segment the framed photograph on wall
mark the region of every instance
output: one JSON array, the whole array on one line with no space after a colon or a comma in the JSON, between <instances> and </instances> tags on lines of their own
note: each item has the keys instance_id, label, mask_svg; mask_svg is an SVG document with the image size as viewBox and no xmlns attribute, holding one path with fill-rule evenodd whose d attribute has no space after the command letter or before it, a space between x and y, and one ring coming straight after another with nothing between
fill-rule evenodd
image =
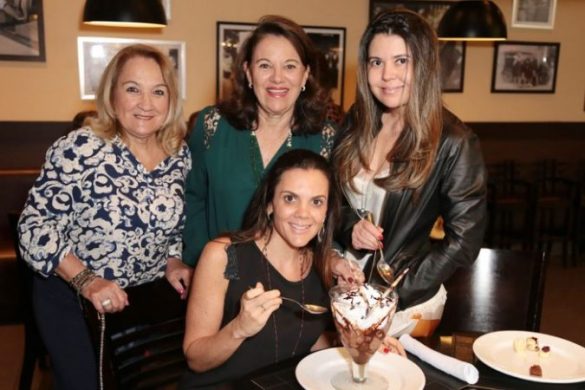
<instances>
[{"instance_id":1,"label":"framed photograph on wall","mask_svg":"<svg viewBox=\"0 0 585 390\"><path fill-rule=\"evenodd\" d=\"M138 39L115 38L93 37L78 37L78 63L80 87L81 99L86 100L90 100L95 98L95 94L102 74L105 68L113 56L122 48L134 44L144 44L154 46L170 57L175 66L179 83L180 95L184 100L186 97L185 77L186 69L186 63L185 42L181 41L150 40Z\"/></svg>"},{"instance_id":2,"label":"framed photograph on wall","mask_svg":"<svg viewBox=\"0 0 585 390\"><path fill-rule=\"evenodd\" d=\"M304 29L316 46L322 56L321 59L323 66L321 70L321 85L331 92L331 97L336 104L343 107L345 52L345 41L346 29L339 27L325 27L305 26Z\"/></svg>"},{"instance_id":3,"label":"framed photograph on wall","mask_svg":"<svg viewBox=\"0 0 585 390\"><path fill-rule=\"evenodd\" d=\"M302 26L312 40L321 54L324 67L322 83L325 87L330 89L332 98L336 104L343 106L345 51L345 28L337 27ZM239 48L255 27L255 24L249 23L221 22L217 23L217 70L216 94L218 102L231 94L233 88L232 79L233 68Z\"/></svg>"},{"instance_id":4,"label":"framed photograph on wall","mask_svg":"<svg viewBox=\"0 0 585 390\"><path fill-rule=\"evenodd\" d=\"M556 77L559 58L560 44L547 42L522 42L506 41L506 42L495 42L491 92L524 93L555 93Z\"/></svg>"},{"instance_id":5,"label":"framed photograph on wall","mask_svg":"<svg viewBox=\"0 0 585 390\"><path fill-rule=\"evenodd\" d=\"M513 0L512 21L512 27L531 28L552 29L554 25L554 21L556 9L556 4L557 0Z\"/></svg>"},{"instance_id":6,"label":"framed photograph on wall","mask_svg":"<svg viewBox=\"0 0 585 390\"><path fill-rule=\"evenodd\" d=\"M440 44L440 53L439 51L441 66L441 83L443 92L463 92L465 57L466 46L465 42L443 41Z\"/></svg>"},{"instance_id":7,"label":"framed photograph on wall","mask_svg":"<svg viewBox=\"0 0 585 390\"><path fill-rule=\"evenodd\" d=\"M216 97L217 101L223 100L232 93L233 87L232 79L233 67L236 60L237 53L240 47L254 28L256 24L248 23L217 22L216 82Z\"/></svg>"},{"instance_id":8,"label":"framed photograph on wall","mask_svg":"<svg viewBox=\"0 0 585 390\"><path fill-rule=\"evenodd\" d=\"M43 6L42 0L30 0L26 1L8 0L0 0L0 61L34 61L45 62L45 56L44 25Z\"/></svg>"},{"instance_id":9,"label":"framed photograph on wall","mask_svg":"<svg viewBox=\"0 0 585 390\"><path fill-rule=\"evenodd\" d=\"M395 8L405 8L414 11L420 15L436 30L442 17L448 8L459 0L378 0L370 0L369 19L372 20L374 16L383 10Z\"/></svg>"}]
</instances>

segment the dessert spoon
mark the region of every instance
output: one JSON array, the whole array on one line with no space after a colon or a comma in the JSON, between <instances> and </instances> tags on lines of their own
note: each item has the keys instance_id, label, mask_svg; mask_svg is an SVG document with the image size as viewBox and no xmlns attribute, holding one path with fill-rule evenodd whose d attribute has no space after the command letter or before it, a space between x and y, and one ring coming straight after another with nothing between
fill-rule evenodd
<instances>
[{"instance_id":1,"label":"dessert spoon","mask_svg":"<svg viewBox=\"0 0 585 390\"><path fill-rule=\"evenodd\" d=\"M380 246L377 251L379 254L379 258L376 262L376 269L381 277L387 284L391 284L393 279L393 272L390 266L386 262L384 258L384 252ZM361 219L364 219L371 223L375 225L372 214L369 210L363 209L357 209L356 212ZM370 281L371 277L371 272L367 280ZM375 251L374 254L374 259L371 261L375 261Z\"/></svg>"},{"instance_id":2,"label":"dessert spoon","mask_svg":"<svg viewBox=\"0 0 585 390\"><path fill-rule=\"evenodd\" d=\"M393 291L403 278L408 272L410 268L408 267L402 271L390 285L390 287L384 292L383 296L385 297L387 296Z\"/></svg>"},{"instance_id":3,"label":"dessert spoon","mask_svg":"<svg viewBox=\"0 0 585 390\"><path fill-rule=\"evenodd\" d=\"M281 296L280 299L292 302L296 304L308 313L317 315L326 313L328 310L327 308L319 305L307 303L303 304L299 302L296 300L286 297Z\"/></svg>"},{"instance_id":4,"label":"dessert spoon","mask_svg":"<svg viewBox=\"0 0 585 390\"><path fill-rule=\"evenodd\" d=\"M322 314L326 313L328 310L327 308L316 304L312 304L308 303L303 304L298 301L294 299L282 296L279 297L283 300L289 301L296 304L297 305L302 309L311 314L316 314L314 315ZM249 289L253 289L255 287L251 286L250 285Z\"/></svg>"}]
</instances>

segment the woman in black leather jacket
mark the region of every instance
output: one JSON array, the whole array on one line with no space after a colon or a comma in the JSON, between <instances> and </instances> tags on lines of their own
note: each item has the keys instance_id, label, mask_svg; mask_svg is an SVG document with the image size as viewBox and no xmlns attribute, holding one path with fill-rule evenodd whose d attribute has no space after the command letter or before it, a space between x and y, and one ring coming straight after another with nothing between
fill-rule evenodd
<instances>
[{"instance_id":1,"label":"woman in black leather jacket","mask_svg":"<svg viewBox=\"0 0 585 390\"><path fill-rule=\"evenodd\" d=\"M345 125L334 152L333 161L341 187L348 203L344 212L344 221L336 240L347 248L346 255L358 260L382 247L385 261L390 265L395 275L407 267L411 269L398 289L401 310L425 302L437 295L443 282L451 276L457 267L470 265L475 259L482 243L486 222L486 172L477 136L455 116L444 108L442 102L437 38L432 28L417 14L404 10L382 12L369 24L360 41L358 65L358 89L355 104L348 113ZM438 216L443 216L445 235L443 240L431 244L429 234ZM376 225L360 218L355 210L370 210Z\"/></svg>"}]
</instances>

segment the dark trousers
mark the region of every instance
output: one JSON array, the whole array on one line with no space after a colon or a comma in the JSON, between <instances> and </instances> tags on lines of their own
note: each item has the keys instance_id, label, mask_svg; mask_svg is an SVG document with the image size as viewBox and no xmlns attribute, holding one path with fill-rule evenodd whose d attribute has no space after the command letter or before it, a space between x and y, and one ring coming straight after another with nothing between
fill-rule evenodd
<instances>
[{"instance_id":1,"label":"dark trousers","mask_svg":"<svg viewBox=\"0 0 585 390\"><path fill-rule=\"evenodd\" d=\"M58 277L54 276L46 278L35 275L33 282L33 307L39 330L50 357L54 374L55 388L61 390L96 390L98 384L96 358L87 326L80 305L79 299L76 293L68 284Z\"/></svg>"}]
</instances>

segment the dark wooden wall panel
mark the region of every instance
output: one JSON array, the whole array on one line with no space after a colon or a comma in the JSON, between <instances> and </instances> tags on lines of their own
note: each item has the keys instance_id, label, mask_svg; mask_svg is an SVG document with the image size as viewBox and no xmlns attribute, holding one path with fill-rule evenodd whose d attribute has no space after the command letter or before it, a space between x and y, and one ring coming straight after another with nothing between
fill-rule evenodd
<instances>
[{"instance_id":1,"label":"dark wooden wall panel","mask_svg":"<svg viewBox=\"0 0 585 390\"><path fill-rule=\"evenodd\" d=\"M489 123L485 122L467 123L480 137L484 157L487 163L492 163L504 160L515 160L521 163L529 163L544 159L556 159L571 163L585 158L585 123L577 122L555 122L543 123L513 122L495 122Z\"/></svg>"},{"instance_id":2,"label":"dark wooden wall panel","mask_svg":"<svg viewBox=\"0 0 585 390\"><path fill-rule=\"evenodd\" d=\"M40 168L44 160L46 150L52 143L60 137L66 134L69 129L70 122L4 122L0 121L0 170L13 169L21 169Z\"/></svg>"}]
</instances>

